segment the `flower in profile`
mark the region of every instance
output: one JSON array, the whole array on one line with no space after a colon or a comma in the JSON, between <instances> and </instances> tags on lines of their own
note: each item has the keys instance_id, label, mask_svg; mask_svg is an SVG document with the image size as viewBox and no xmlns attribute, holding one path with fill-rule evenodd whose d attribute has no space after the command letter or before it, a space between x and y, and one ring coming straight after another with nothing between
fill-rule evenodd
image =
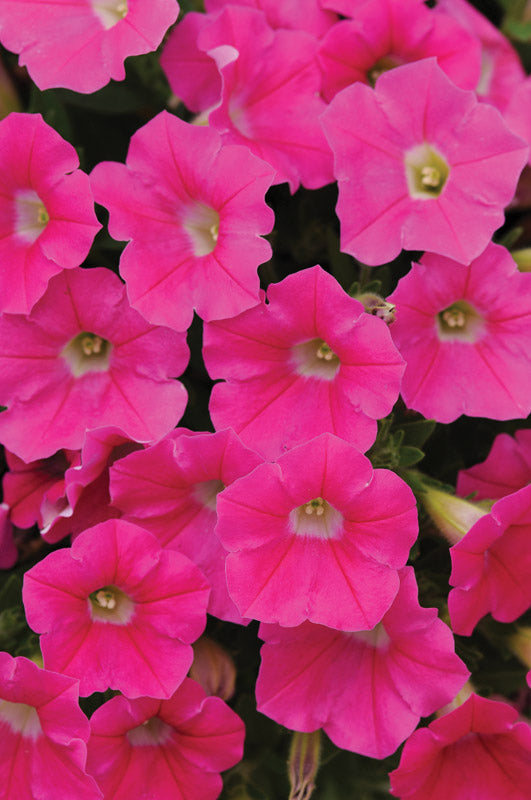
<instances>
[{"instance_id":1,"label":"flower in profile","mask_svg":"<svg viewBox=\"0 0 531 800\"><path fill-rule=\"evenodd\" d=\"M407 406L441 422L449 423L462 414L500 419L526 417L531 410L531 358L528 339L531 320L531 274L520 273L506 249L493 243L467 267L440 256L426 254L400 282L388 300L396 305L397 318L391 329L393 340L407 364L402 384L401 393Z\"/></svg>"},{"instance_id":2,"label":"flower in profile","mask_svg":"<svg viewBox=\"0 0 531 800\"><path fill-rule=\"evenodd\" d=\"M369 460L350 444L330 434L324 434L282 455L276 463L265 463L224 490L218 497L218 521L216 532L225 548L230 551L226 563L228 589L242 616L294 627L306 620L347 631L371 629L380 621L395 597L399 587L398 571L404 564L418 531L415 499L409 487L393 472L383 469L373 470Z\"/></svg>"},{"instance_id":3,"label":"flower in profile","mask_svg":"<svg viewBox=\"0 0 531 800\"><path fill-rule=\"evenodd\" d=\"M112 503L131 521L147 529L157 537L162 546L183 553L200 568L212 587L208 611L219 618L238 623L243 622L227 591L225 572L226 552L215 533L217 496L224 488L253 470L262 460L258 455L244 446L231 429L213 433L193 433L184 429L178 429L156 444L142 451L134 453L115 463L110 470Z\"/></svg>"},{"instance_id":4,"label":"flower in profile","mask_svg":"<svg viewBox=\"0 0 531 800\"><path fill-rule=\"evenodd\" d=\"M294 629L262 624L258 635L265 641L261 651L262 661L256 687L258 710L288 728L308 732L322 728L338 747L376 758L388 757L416 727L421 716L427 716L451 700L464 684L469 674L461 660L455 655L453 637L447 626L437 618L437 610L422 608L418 603L415 576L411 566L400 570L400 588L393 603L380 622L370 631L353 632L335 630L307 622Z\"/></svg>"},{"instance_id":5,"label":"flower in profile","mask_svg":"<svg viewBox=\"0 0 531 800\"><path fill-rule=\"evenodd\" d=\"M448 597L448 606L453 630L460 635L470 635L479 619L489 612L499 622L512 622L531 607L531 551L529 544L531 533L531 483L523 488L498 500L492 507L491 511L476 522L461 540L451 548L452 568L450 583L453 587Z\"/></svg>"},{"instance_id":6,"label":"flower in profile","mask_svg":"<svg viewBox=\"0 0 531 800\"><path fill-rule=\"evenodd\" d=\"M279 283L269 286L266 301L233 319L216 322L205 326L203 355L208 370L212 378L224 378L226 382L215 384L209 407L215 428L233 427L244 442L268 458L276 458L289 448L325 432L331 432L365 450L371 446L376 436L376 420L388 414L397 398L404 366L384 321L366 313L362 304L347 295L330 274L316 266L289 276Z\"/></svg>"},{"instance_id":7,"label":"flower in profile","mask_svg":"<svg viewBox=\"0 0 531 800\"><path fill-rule=\"evenodd\" d=\"M9 407L0 416L0 442L25 461L48 457L60 449L80 449L87 429L109 425L120 426L126 435L138 441L154 441L166 434L176 423L184 410L187 395L183 385L172 378L183 373L189 354L184 334L151 325L128 305L124 286L116 275L106 268L65 270L51 280L47 291L28 316L3 314L0 320L0 402Z\"/></svg>"},{"instance_id":8,"label":"flower in profile","mask_svg":"<svg viewBox=\"0 0 531 800\"><path fill-rule=\"evenodd\" d=\"M261 236L271 230L275 216L263 198L273 179L272 168L241 147L222 146L220 134L210 128L191 125L166 112L162 112L132 136L126 163L102 162L92 171L91 180L96 200L110 210L109 231L115 239L130 240L121 257L120 271L126 281L130 303L150 321L183 331L191 324L194 307L204 320L233 316L259 302L258 266L271 256L270 244Z\"/></svg>"},{"instance_id":9,"label":"flower in profile","mask_svg":"<svg viewBox=\"0 0 531 800\"><path fill-rule=\"evenodd\" d=\"M475 500L492 499L497 499L513 493L524 487L531 482L531 430L523 429L515 432L514 437L504 433L500 434L495 438L491 449L485 461L475 465L458 473L457 492L463 497L475 493Z\"/></svg>"},{"instance_id":10,"label":"flower in profile","mask_svg":"<svg viewBox=\"0 0 531 800\"><path fill-rule=\"evenodd\" d=\"M485 249L493 233L504 221L503 209L513 197L519 175L528 158L528 146L508 129L497 110L477 100L475 94L458 89L439 67L435 59L431 58L398 67L382 74L374 90L361 83L353 84L336 95L321 119L335 158L334 172L340 185L337 211L341 224L341 249L370 265L385 263L396 257L401 249L426 250L468 264Z\"/></svg>"},{"instance_id":11,"label":"flower in profile","mask_svg":"<svg viewBox=\"0 0 531 800\"><path fill-rule=\"evenodd\" d=\"M517 722L518 712L508 704L491 700L472 694L465 702L454 710L431 723L428 727L415 731L405 745L399 767L390 774L392 795L403 800L469 800L474 797L483 800L499 800L504 797L513 800L528 800L531 781L531 729L526 722Z\"/></svg>"},{"instance_id":12,"label":"flower in profile","mask_svg":"<svg viewBox=\"0 0 531 800\"><path fill-rule=\"evenodd\" d=\"M153 800L168 800L171 796L183 800L216 800L222 789L222 782L219 772L235 765L242 758L245 729L242 721L219 697L206 697L202 688L194 680L186 679L173 696L163 701L146 698L131 700L124 697L114 697L96 710L91 719L91 735L88 747L88 770L95 778L105 797L114 800L129 800L145 796Z\"/></svg>"},{"instance_id":13,"label":"flower in profile","mask_svg":"<svg viewBox=\"0 0 531 800\"><path fill-rule=\"evenodd\" d=\"M23 657L14 658L5 652L0 652L0 772L3 797L10 800L56 800L60 798L75 798L79 800L101 800L102 795L93 779L85 771L87 751L86 744L89 737L89 723L78 704L78 681L64 675L41 669L33 662Z\"/></svg>"},{"instance_id":14,"label":"flower in profile","mask_svg":"<svg viewBox=\"0 0 531 800\"><path fill-rule=\"evenodd\" d=\"M234 662L226 649L219 644L213 639L207 636L203 636L193 645L194 655L194 660L188 676L199 682L208 696L215 695L226 701L234 695L236 679L236 668Z\"/></svg>"},{"instance_id":15,"label":"flower in profile","mask_svg":"<svg viewBox=\"0 0 531 800\"><path fill-rule=\"evenodd\" d=\"M27 0L4 0L0 5L0 41L8 49L20 55L19 63L26 66L32 79L41 90L57 86L85 93L93 92L107 84L110 79L121 80L125 78L124 61L126 57L151 52L157 48L167 30L177 19L179 6L176 0L80 0L74 3L54 0L33 0L29 14Z\"/></svg>"},{"instance_id":16,"label":"flower in profile","mask_svg":"<svg viewBox=\"0 0 531 800\"><path fill-rule=\"evenodd\" d=\"M45 291L50 278L64 269L79 266L88 254L95 235L101 226L95 216L94 203L88 176L79 169L79 159L73 146L66 141L37 114L12 113L0 123L0 312L28 313Z\"/></svg>"},{"instance_id":17,"label":"flower in profile","mask_svg":"<svg viewBox=\"0 0 531 800\"><path fill-rule=\"evenodd\" d=\"M480 43L463 27L446 15L435 14L417 0L373 0L362 5L356 12L354 20L346 20L333 26L322 41L318 51L318 57L323 73L323 92L325 99L330 100L337 92L356 81L361 81L373 86L382 73L406 63L429 57L435 57L440 67L454 83L464 89L473 89L478 81L480 68Z\"/></svg>"},{"instance_id":18,"label":"flower in profile","mask_svg":"<svg viewBox=\"0 0 531 800\"><path fill-rule=\"evenodd\" d=\"M13 534L13 527L11 522L9 513L10 509L6 503L0 503L0 569L10 569L16 562L18 558L18 553Z\"/></svg>"},{"instance_id":19,"label":"flower in profile","mask_svg":"<svg viewBox=\"0 0 531 800\"><path fill-rule=\"evenodd\" d=\"M56 550L25 573L23 597L28 623L41 637L40 642L45 666L79 679L81 696L108 689L117 689L130 697L170 697L183 680L193 660L192 642L200 636L205 626L209 588L201 572L183 554L162 550L156 539L147 531L122 520L109 520L85 531L76 538L71 548Z\"/></svg>"}]
</instances>

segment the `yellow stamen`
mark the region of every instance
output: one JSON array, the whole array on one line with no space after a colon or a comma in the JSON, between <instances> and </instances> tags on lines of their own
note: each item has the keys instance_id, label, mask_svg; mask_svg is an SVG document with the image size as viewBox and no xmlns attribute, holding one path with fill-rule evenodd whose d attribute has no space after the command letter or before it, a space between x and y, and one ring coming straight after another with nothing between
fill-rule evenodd
<instances>
[{"instance_id":1,"label":"yellow stamen","mask_svg":"<svg viewBox=\"0 0 531 800\"><path fill-rule=\"evenodd\" d=\"M47 212L45 207L42 205L38 208L37 215L37 219L39 224L42 225L46 225L49 221L49 216Z\"/></svg>"},{"instance_id":2,"label":"yellow stamen","mask_svg":"<svg viewBox=\"0 0 531 800\"><path fill-rule=\"evenodd\" d=\"M81 348L83 352L86 356L96 355L101 353L103 344L103 339L96 335L87 335L82 339L81 344Z\"/></svg>"},{"instance_id":3,"label":"yellow stamen","mask_svg":"<svg viewBox=\"0 0 531 800\"><path fill-rule=\"evenodd\" d=\"M105 608L111 610L115 608L117 603L115 595L111 590L104 590L102 589L97 592L95 596L95 600L100 607Z\"/></svg>"},{"instance_id":4,"label":"yellow stamen","mask_svg":"<svg viewBox=\"0 0 531 800\"><path fill-rule=\"evenodd\" d=\"M326 361L332 361L335 356L335 354L327 344L323 342L318 349L316 353L318 359L322 359Z\"/></svg>"},{"instance_id":5,"label":"yellow stamen","mask_svg":"<svg viewBox=\"0 0 531 800\"><path fill-rule=\"evenodd\" d=\"M461 309L457 308L451 308L443 312L442 318L446 325L450 328L463 328L466 323L466 315Z\"/></svg>"},{"instance_id":6,"label":"yellow stamen","mask_svg":"<svg viewBox=\"0 0 531 800\"><path fill-rule=\"evenodd\" d=\"M421 181L422 185L427 187L434 188L438 188L441 183L441 175L440 171L437 167L431 166L424 166L421 170Z\"/></svg>"},{"instance_id":7,"label":"yellow stamen","mask_svg":"<svg viewBox=\"0 0 531 800\"><path fill-rule=\"evenodd\" d=\"M325 510L323 498L319 497L307 503L306 504L304 510L305 510L305 514L310 515L316 514L316 516L322 516Z\"/></svg>"}]
</instances>

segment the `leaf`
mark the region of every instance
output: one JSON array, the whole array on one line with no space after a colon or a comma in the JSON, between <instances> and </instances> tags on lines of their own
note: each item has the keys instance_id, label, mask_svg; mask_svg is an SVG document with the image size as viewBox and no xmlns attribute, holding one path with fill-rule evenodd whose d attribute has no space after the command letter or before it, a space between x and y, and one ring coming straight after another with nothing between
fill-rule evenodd
<instances>
[{"instance_id":1,"label":"leaf","mask_svg":"<svg viewBox=\"0 0 531 800\"><path fill-rule=\"evenodd\" d=\"M404 446L400 449L399 458L399 462L398 466L403 467L408 467L418 463L424 458L424 453L420 448L409 446Z\"/></svg>"},{"instance_id":2,"label":"leaf","mask_svg":"<svg viewBox=\"0 0 531 800\"><path fill-rule=\"evenodd\" d=\"M0 612L13 607L22 605L22 580L21 576L15 573L11 573L0 590Z\"/></svg>"},{"instance_id":3,"label":"leaf","mask_svg":"<svg viewBox=\"0 0 531 800\"><path fill-rule=\"evenodd\" d=\"M422 448L422 447L435 430L437 424L435 420L429 420L424 419L413 422L403 424L399 427L404 433L403 444L407 446Z\"/></svg>"}]
</instances>

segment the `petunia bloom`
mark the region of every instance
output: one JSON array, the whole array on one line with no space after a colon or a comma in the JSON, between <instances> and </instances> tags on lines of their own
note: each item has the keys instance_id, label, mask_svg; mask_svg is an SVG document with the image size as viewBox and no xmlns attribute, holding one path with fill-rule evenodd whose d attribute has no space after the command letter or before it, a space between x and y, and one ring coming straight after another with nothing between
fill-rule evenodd
<instances>
[{"instance_id":1,"label":"petunia bloom","mask_svg":"<svg viewBox=\"0 0 531 800\"><path fill-rule=\"evenodd\" d=\"M528 158L528 146L508 129L497 110L477 100L474 93L457 89L434 60L430 58L398 67L382 74L373 90L364 84L356 83L337 94L321 119L336 159L334 171L339 183L337 211L341 224L342 250L371 265L388 262L397 256L401 249L426 250L468 264L485 249L493 233L504 221L503 209L513 197L519 175Z\"/></svg>"},{"instance_id":2,"label":"petunia bloom","mask_svg":"<svg viewBox=\"0 0 531 800\"><path fill-rule=\"evenodd\" d=\"M529 347L529 327L531 323L531 274L520 273L506 249L493 243L467 267L440 256L426 254L400 282L388 299L395 305L397 318L391 329L393 340L407 363L400 391L407 406L441 422L449 423L462 414L502 419L527 416L531 410L531 357Z\"/></svg>"},{"instance_id":3,"label":"petunia bloom","mask_svg":"<svg viewBox=\"0 0 531 800\"><path fill-rule=\"evenodd\" d=\"M146 796L153 800L166 800L171 797L187 800L216 800L222 789L221 771L233 766L241 759L243 750L244 726L240 718L218 697L206 697L202 688L194 680L186 679L173 696L163 701L141 698L132 701L124 697L115 697L96 710L91 719L92 734L88 745L88 768L107 798L122 800Z\"/></svg>"},{"instance_id":4,"label":"petunia bloom","mask_svg":"<svg viewBox=\"0 0 531 800\"><path fill-rule=\"evenodd\" d=\"M125 78L124 60L128 56L149 53L157 48L167 30L177 19L179 6L176 0L80 0L74 3L69 0L33 0L29 14L27 0L4 0L0 5L0 42L8 49L20 54L19 63L26 66L32 79L41 90L56 87L62 87L85 93L93 92L107 84L110 79L121 80Z\"/></svg>"},{"instance_id":5,"label":"petunia bloom","mask_svg":"<svg viewBox=\"0 0 531 800\"><path fill-rule=\"evenodd\" d=\"M86 695L109 688L117 689L128 696L170 697L183 680L193 660L191 643L200 636L205 626L209 587L199 570L182 554L163 550L155 538L145 530L122 520L110 520L85 531L76 538L71 548L54 551L27 572L24 579L23 598L29 626L42 635L40 640L45 666L80 679L80 695Z\"/></svg>"},{"instance_id":6,"label":"petunia bloom","mask_svg":"<svg viewBox=\"0 0 531 800\"><path fill-rule=\"evenodd\" d=\"M82 446L86 429L116 424L130 437L138 441L154 441L166 434L178 421L184 410L187 395L183 385L172 379L184 371L189 354L184 335L148 324L127 302L124 285L110 269L66 270L52 279L46 292L28 317L4 314L0 320L0 402L9 407L0 416L0 442L25 461L48 457L60 449L78 449Z\"/></svg>"},{"instance_id":7,"label":"petunia bloom","mask_svg":"<svg viewBox=\"0 0 531 800\"><path fill-rule=\"evenodd\" d=\"M88 254L95 235L101 226L96 218L93 199L88 176L79 169L79 159L73 146L66 141L37 114L13 113L0 122L0 312L28 313L45 291L50 278L64 269L79 266Z\"/></svg>"},{"instance_id":8,"label":"petunia bloom","mask_svg":"<svg viewBox=\"0 0 531 800\"><path fill-rule=\"evenodd\" d=\"M23 657L12 658L8 653L0 652L0 781L2 796L8 800L55 800L74 797L78 800L100 800L102 795L93 779L85 771L87 751L86 744L89 737L89 723L78 704L78 681L64 675L41 669L33 662Z\"/></svg>"},{"instance_id":9,"label":"petunia bloom","mask_svg":"<svg viewBox=\"0 0 531 800\"><path fill-rule=\"evenodd\" d=\"M235 315L259 302L258 266L271 256L270 244L261 236L271 230L275 216L263 198L273 179L272 168L242 147L224 146L218 133L210 128L191 125L166 112L162 112L132 136L126 165L110 162L99 163L90 176L96 201L106 206L110 212L109 230L113 238L130 241L121 256L120 271L126 282L130 303L151 322L183 331L191 324L194 307L203 319L209 320Z\"/></svg>"},{"instance_id":10,"label":"petunia bloom","mask_svg":"<svg viewBox=\"0 0 531 800\"><path fill-rule=\"evenodd\" d=\"M531 484L498 500L493 506L490 512L477 521L459 542L451 548L452 568L450 583L453 587L448 599L448 606L453 630L460 635L470 635L479 619L489 612L500 622L512 622L531 607L531 550L528 545L531 534Z\"/></svg>"},{"instance_id":11,"label":"petunia bloom","mask_svg":"<svg viewBox=\"0 0 531 800\"><path fill-rule=\"evenodd\" d=\"M347 295L330 274L316 266L289 276L279 283L268 286L267 302L234 318L205 325L203 356L211 377L227 380L214 386L210 403L211 418L216 428L233 427L244 442L269 458L275 458L291 447L325 432L332 432L366 451L376 438L376 420L389 414L397 397L404 365L394 346L387 326L383 321L365 313L362 304Z\"/></svg>"},{"instance_id":12,"label":"petunia bloom","mask_svg":"<svg viewBox=\"0 0 531 800\"><path fill-rule=\"evenodd\" d=\"M262 624L258 635L265 641L261 651L262 661L256 687L258 710L288 728L308 732L322 728L337 746L375 758L387 758L416 727L421 716L430 714L452 699L461 688L470 673L455 654L452 634L446 625L438 619L436 610L419 607L413 568L407 567L400 571L400 589L391 607L374 629L355 633L335 630L307 622L294 629Z\"/></svg>"},{"instance_id":13,"label":"petunia bloom","mask_svg":"<svg viewBox=\"0 0 531 800\"><path fill-rule=\"evenodd\" d=\"M409 487L392 471L378 469L373 471L370 461L353 446L331 434L324 434L282 455L276 463L265 463L218 494L218 521L216 532L225 548L231 551L226 562L228 590L243 616L287 626L299 625L305 620L347 631L368 630L377 624L391 605L399 587L398 571L404 564L418 531L415 499Z\"/></svg>"},{"instance_id":14,"label":"petunia bloom","mask_svg":"<svg viewBox=\"0 0 531 800\"><path fill-rule=\"evenodd\" d=\"M518 712L507 704L491 700L472 694L469 699L456 709L431 723L428 727L417 730L405 744L399 768L390 773L392 795L403 800L470 800L476 798L483 800L499 800L504 797L513 800L528 800L531 781L531 730L527 722L517 722Z\"/></svg>"},{"instance_id":15,"label":"petunia bloom","mask_svg":"<svg viewBox=\"0 0 531 800\"><path fill-rule=\"evenodd\" d=\"M531 430L523 429L515 432L514 437L504 433L500 434L495 438L490 451L485 461L475 465L458 473L457 488L457 493L463 497L475 492L475 500L492 499L498 499L519 490L531 482Z\"/></svg>"}]
</instances>

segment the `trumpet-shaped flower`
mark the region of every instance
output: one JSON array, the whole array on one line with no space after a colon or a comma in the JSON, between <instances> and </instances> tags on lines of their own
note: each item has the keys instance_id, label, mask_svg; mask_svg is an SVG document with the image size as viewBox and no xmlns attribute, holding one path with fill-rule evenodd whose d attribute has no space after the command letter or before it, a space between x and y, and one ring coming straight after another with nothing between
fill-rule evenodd
<instances>
[{"instance_id":1,"label":"trumpet-shaped flower","mask_svg":"<svg viewBox=\"0 0 531 800\"><path fill-rule=\"evenodd\" d=\"M124 697L115 697L96 710L91 719L92 734L88 746L88 768L107 798L114 800L148 797L152 800L167 800L172 797L182 800L215 800L221 792L222 782L219 772L233 766L242 758L245 728L242 721L219 697L206 697L202 688L194 680L186 679L172 697L163 701L141 698L132 701Z\"/></svg>"},{"instance_id":2,"label":"trumpet-shaped flower","mask_svg":"<svg viewBox=\"0 0 531 800\"><path fill-rule=\"evenodd\" d=\"M62 270L79 266L88 253L95 235L100 227L94 211L94 204L88 176L79 169L79 159L73 146L66 141L37 114L13 113L0 122L0 312L28 313L45 291L50 278Z\"/></svg>"},{"instance_id":3,"label":"trumpet-shaped flower","mask_svg":"<svg viewBox=\"0 0 531 800\"><path fill-rule=\"evenodd\" d=\"M89 723L78 704L78 681L64 675L41 669L33 662L23 657L12 658L8 653L0 652L0 781L2 796L8 800L57 800L61 798L75 798L79 800L101 800L102 795L93 779L85 771L87 753L86 744L89 737Z\"/></svg>"},{"instance_id":4,"label":"trumpet-shaped flower","mask_svg":"<svg viewBox=\"0 0 531 800\"><path fill-rule=\"evenodd\" d=\"M226 430L215 433L192 433L188 431L174 431L160 442L141 452L134 453L114 464L110 469L112 501L125 515L127 519L151 531L164 547L181 552L189 558L200 568L212 587L208 610L213 615L232 622L243 621L227 592L225 573L226 552L214 532L217 519L216 502L218 493L239 478L253 470L262 460L258 455L244 447L232 430Z\"/></svg>"},{"instance_id":5,"label":"trumpet-shaped flower","mask_svg":"<svg viewBox=\"0 0 531 800\"><path fill-rule=\"evenodd\" d=\"M32 0L30 11L27 0L4 0L0 5L0 41L6 48L20 54L19 63L26 66L33 80L41 90L54 87L63 87L79 92L90 93L104 86L110 79L121 80L125 78L124 61L126 57L154 51L160 43L166 31L177 19L179 6L176 0L76 0Z\"/></svg>"},{"instance_id":6,"label":"trumpet-shaped flower","mask_svg":"<svg viewBox=\"0 0 531 800\"><path fill-rule=\"evenodd\" d=\"M467 469L460 471L458 475L457 488L458 493L463 497L475 492L475 500L492 499L497 499L513 493L524 487L531 482L531 430L523 429L515 432L514 438L504 433L500 434L496 437L486 460Z\"/></svg>"},{"instance_id":7,"label":"trumpet-shaped flower","mask_svg":"<svg viewBox=\"0 0 531 800\"><path fill-rule=\"evenodd\" d=\"M242 147L224 146L218 133L210 128L190 125L163 111L132 136L126 165L110 162L100 163L90 175L96 201L106 206L110 212L109 230L113 238L130 241L121 257L120 271L126 281L130 303L150 321L183 331L191 324L194 307L202 318L209 320L235 315L259 302L258 266L270 257L271 247L261 235L270 231L275 217L263 198L274 177L271 168Z\"/></svg>"},{"instance_id":8,"label":"trumpet-shaped flower","mask_svg":"<svg viewBox=\"0 0 531 800\"><path fill-rule=\"evenodd\" d=\"M492 244L467 267L440 256L426 254L399 283L389 300L396 305L396 320L391 330L394 342L407 362L401 392L407 406L447 424L463 414L501 419L527 416L531 410L531 358L529 346L529 327L531 323L531 274L521 274L505 248Z\"/></svg>"},{"instance_id":9,"label":"trumpet-shaped flower","mask_svg":"<svg viewBox=\"0 0 531 800\"><path fill-rule=\"evenodd\" d=\"M278 284L269 285L266 302L232 319L205 325L203 354L208 371L213 378L225 378L227 382L215 384L211 397L210 412L215 428L233 427L244 442L269 458L275 458L291 447L325 432L331 432L353 443L362 450L369 449L376 436L376 420L388 414L397 398L404 366L394 346L387 326L383 321L365 313L362 304L347 295L331 275L317 266L289 276Z\"/></svg>"},{"instance_id":10,"label":"trumpet-shaped flower","mask_svg":"<svg viewBox=\"0 0 531 800\"><path fill-rule=\"evenodd\" d=\"M288 728L308 732L322 727L337 746L375 758L383 758L391 754L416 727L421 716L426 716L453 699L468 677L468 670L455 654L452 634L446 625L437 618L436 610L419 607L417 596L417 588L412 567L407 567L400 571L400 589L391 607L373 630L354 633L335 630L307 622L294 629L262 624L259 636L265 640L261 653L262 661L256 687L258 710Z\"/></svg>"},{"instance_id":11,"label":"trumpet-shaped flower","mask_svg":"<svg viewBox=\"0 0 531 800\"><path fill-rule=\"evenodd\" d=\"M504 220L503 210L513 197L519 175L528 158L528 146L508 129L497 110L477 100L475 94L458 89L439 67L435 59L430 58L390 70L380 77L374 90L359 82L346 88L336 96L322 117L324 128L335 156L334 171L339 183L338 215L340 220L342 250L373 266L392 260L403 249L428 250L467 265L485 249L494 231Z\"/></svg>"},{"instance_id":12,"label":"trumpet-shaped flower","mask_svg":"<svg viewBox=\"0 0 531 800\"><path fill-rule=\"evenodd\" d=\"M517 722L518 712L507 704L491 700L472 694L465 702L454 710L431 723L428 727L417 730L405 744L399 767L390 774L392 795L403 800L470 800L476 798L483 800L499 800L504 797L513 800L528 800L531 781L531 730L526 722Z\"/></svg>"},{"instance_id":13,"label":"trumpet-shaped flower","mask_svg":"<svg viewBox=\"0 0 531 800\"><path fill-rule=\"evenodd\" d=\"M13 535L13 529L9 514L10 509L6 503L0 503L0 569L9 569L17 562L18 554Z\"/></svg>"},{"instance_id":14,"label":"trumpet-shaped flower","mask_svg":"<svg viewBox=\"0 0 531 800\"><path fill-rule=\"evenodd\" d=\"M116 424L130 437L138 441L154 441L166 434L177 422L186 404L186 390L174 377L181 374L187 363L189 352L183 334L150 325L128 305L123 284L109 269L67 270L52 278L46 292L28 317L4 314L0 319L0 401L9 408L0 415L0 441L25 461L47 457L61 448L78 449L82 446L86 429Z\"/></svg>"},{"instance_id":15,"label":"trumpet-shaped flower","mask_svg":"<svg viewBox=\"0 0 531 800\"><path fill-rule=\"evenodd\" d=\"M199 570L182 554L163 550L152 534L123 520L110 520L85 531L76 538L71 548L54 551L25 573L23 596L28 624L40 634L45 666L80 679L80 694L86 695L109 688L118 689L128 696L170 697L183 680L193 660L191 644L205 628L209 587Z\"/></svg>"},{"instance_id":16,"label":"trumpet-shaped flower","mask_svg":"<svg viewBox=\"0 0 531 800\"><path fill-rule=\"evenodd\" d=\"M368 630L377 624L391 605L399 587L398 571L404 564L418 531L415 501L411 490L396 474L387 470L373 470L369 460L353 446L331 434L324 434L282 455L276 463L265 463L224 490L218 497L218 523L216 532L225 548L231 551L226 562L228 589L242 616L294 627L306 620L347 631Z\"/></svg>"}]
</instances>

